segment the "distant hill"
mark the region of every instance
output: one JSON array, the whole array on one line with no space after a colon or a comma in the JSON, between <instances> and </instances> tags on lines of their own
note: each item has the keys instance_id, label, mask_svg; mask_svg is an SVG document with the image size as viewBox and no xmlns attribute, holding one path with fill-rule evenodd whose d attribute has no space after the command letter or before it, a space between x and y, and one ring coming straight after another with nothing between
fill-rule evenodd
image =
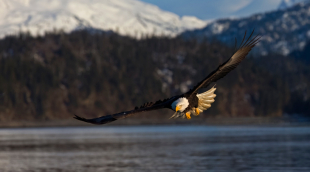
<instances>
[{"instance_id":1,"label":"distant hill","mask_svg":"<svg viewBox=\"0 0 310 172\"><path fill-rule=\"evenodd\" d=\"M310 3L299 3L291 7L280 10L252 15L252 16L239 19L221 19L207 25L205 28L192 31L188 31L182 34L183 37L190 38L195 37L200 39L207 38L210 40L216 39L232 46L234 43L234 38L243 36L245 30L251 31L255 29L257 34L258 33L263 36L262 40L256 49L254 50L255 54L266 55L272 53L278 53L286 56L287 55L296 50L302 50L306 44L306 42L310 40Z\"/></svg>"}]
</instances>

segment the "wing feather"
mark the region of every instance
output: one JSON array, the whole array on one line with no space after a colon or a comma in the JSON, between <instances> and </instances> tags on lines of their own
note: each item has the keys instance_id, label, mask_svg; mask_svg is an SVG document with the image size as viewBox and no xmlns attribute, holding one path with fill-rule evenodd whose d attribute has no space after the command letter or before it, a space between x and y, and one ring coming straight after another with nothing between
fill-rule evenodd
<instances>
[{"instance_id":1,"label":"wing feather","mask_svg":"<svg viewBox=\"0 0 310 172\"><path fill-rule=\"evenodd\" d=\"M191 90L188 93L192 94L197 92L200 88L204 88L208 86L213 82L215 82L225 76L231 71L237 67L245 58L251 50L259 41L261 37L258 35L253 38L250 40L254 32L254 29L248 38L244 43L244 41L246 37L246 31L240 46L237 51L233 54L231 58L229 59L208 75L205 79L200 82Z\"/></svg>"},{"instance_id":2,"label":"wing feather","mask_svg":"<svg viewBox=\"0 0 310 172\"><path fill-rule=\"evenodd\" d=\"M150 102L143 104L140 108L136 107L134 110L121 112L116 114L103 116L101 117L90 119L83 118L76 115L74 117L75 119L89 123L95 124L99 125L109 123L115 121L119 119L125 118L131 116L131 115L147 111L157 110L159 109L166 108L170 107L171 103L176 99L177 99L177 96L176 96L169 99L167 99L163 101L160 100L154 103Z\"/></svg>"}]
</instances>

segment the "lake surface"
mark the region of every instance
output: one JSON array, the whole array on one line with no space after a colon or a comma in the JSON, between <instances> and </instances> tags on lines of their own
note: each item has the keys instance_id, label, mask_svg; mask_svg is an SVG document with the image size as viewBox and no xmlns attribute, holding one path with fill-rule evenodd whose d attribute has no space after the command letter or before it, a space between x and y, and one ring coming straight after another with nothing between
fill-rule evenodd
<instances>
[{"instance_id":1,"label":"lake surface","mask_svg":"<svg viewBox=\"0 0 310 172\"><path fill-rule=\"evenodd\" d=\"M13 129L0 129L0 172L95 172L99 171L106 172L132 172L156 172L160 171L171 172L212 171L216 172L221 171L238 172L242 171L255 172L261 171L268 172L310 172L310 127L220 127L198 126L157 126L113 127L106 126L102 127L49 128Z\"/></svg>"}]
</instances>

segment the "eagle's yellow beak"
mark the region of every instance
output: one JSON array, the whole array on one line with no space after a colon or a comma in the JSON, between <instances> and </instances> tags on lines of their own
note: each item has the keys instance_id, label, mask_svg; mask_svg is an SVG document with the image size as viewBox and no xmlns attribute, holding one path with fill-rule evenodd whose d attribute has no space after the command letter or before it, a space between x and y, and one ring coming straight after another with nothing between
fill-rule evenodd
<instances>
[{"instance_id":1,"label":"eagle's yellow beak","mask_svg":"<svg viewBox=\"0 0 310 172\"><path fill-rule=\"evenodd\" d=\"M175 112L176 111L177 113L180 109L180 106L176 106Z\"/></svg>"}]
</instances>

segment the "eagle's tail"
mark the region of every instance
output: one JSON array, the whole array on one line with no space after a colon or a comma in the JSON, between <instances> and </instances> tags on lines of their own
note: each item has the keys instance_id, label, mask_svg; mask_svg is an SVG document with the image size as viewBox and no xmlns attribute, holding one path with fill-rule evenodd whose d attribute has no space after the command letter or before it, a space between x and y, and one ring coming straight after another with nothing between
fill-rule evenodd
<instances>
[{"instance_id":1,"label":"eagle's tail","mask_svg":"<svg viewBox=\"0 0 310 172\"><path fill-rule=\"evenodd\" d=\"M211 107L211 105L215 100L213 99L217 96L216 95L215 93L214 95L215 89L216 91L215 84L212 88L205 92L200 94L197 94L198 100L199 98L198 104L198 108L199 112L204 112L202 111L206 110Z\"/></svg>"}]
</instances>

